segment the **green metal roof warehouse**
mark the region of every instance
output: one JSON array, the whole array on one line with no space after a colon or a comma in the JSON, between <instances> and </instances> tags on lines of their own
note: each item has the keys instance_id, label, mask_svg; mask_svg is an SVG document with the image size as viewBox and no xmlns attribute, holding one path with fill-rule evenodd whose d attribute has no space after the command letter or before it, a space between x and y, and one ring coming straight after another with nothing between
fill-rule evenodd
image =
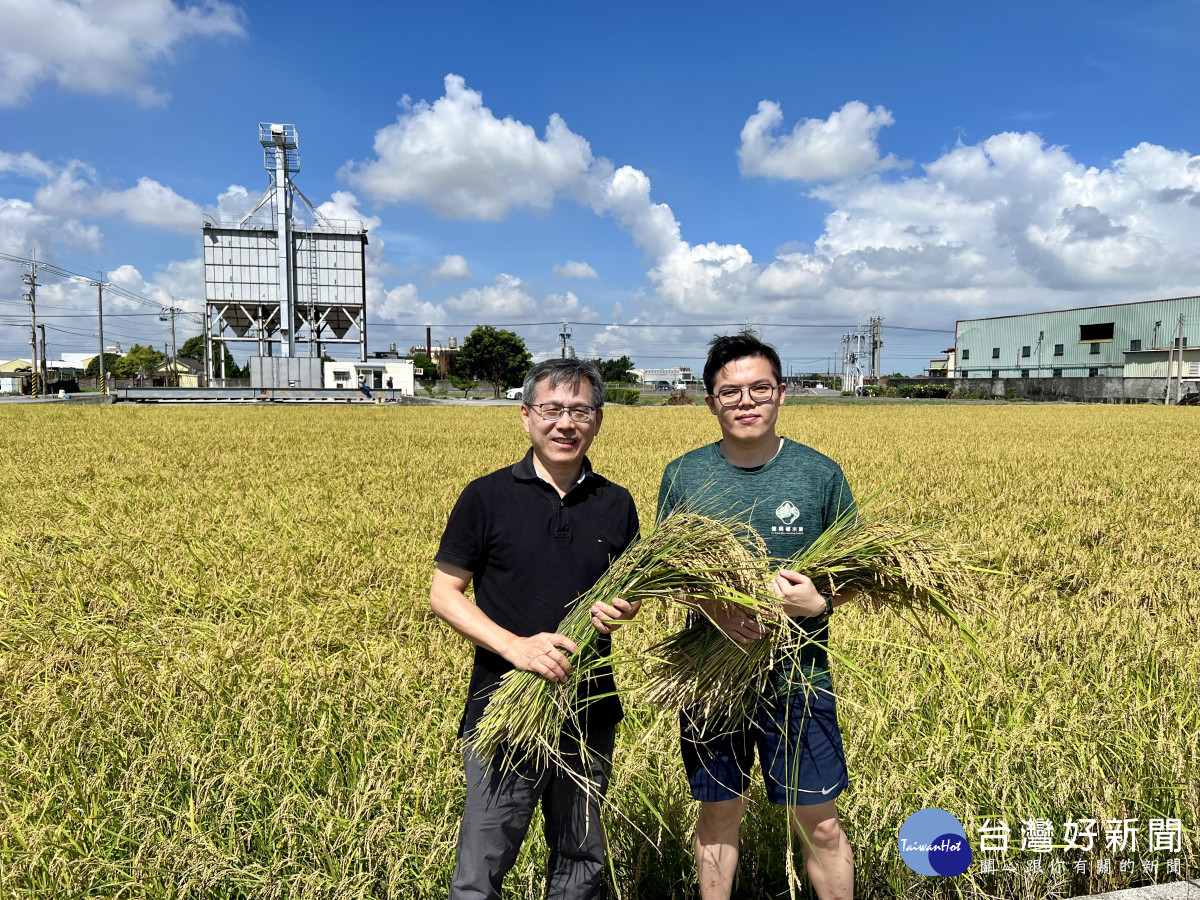
<instances>
[{"instance_id":1,"label":"green metal roof warehouse","mask_svg":"<svg viewBox=\"0 0 1200 900\"><path fill-rule=\"evenodd\" d=\"M1182 361L1184 377L1199 375L1200 355L1200 299L1196 296L959 321L956 326L955 350L948 375L959 378L1120 377L1165 377L1169 352L1174 348L1173 368Z\"/></svg>"}]
</instances>

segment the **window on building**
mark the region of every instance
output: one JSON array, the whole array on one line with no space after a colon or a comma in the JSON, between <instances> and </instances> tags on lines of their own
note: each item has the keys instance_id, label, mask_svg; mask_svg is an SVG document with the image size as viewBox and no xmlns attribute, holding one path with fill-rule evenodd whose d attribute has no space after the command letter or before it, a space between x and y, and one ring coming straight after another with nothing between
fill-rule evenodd
<instances>
[{"instance_id":1,"label":"window on building","mask_svg":"<svg viewBox=\"0 0 1200 900\"><path fill-rule=\"evenodd\" d=\"M1063 377L1063 368L1054 368L1052 371L1052 377L1058 378Z\"/></svg>"},{"instance_id":2,"label":"window on building","mask_svg":"<svg viewBox=\"0 0 1200 900\"><path fill-rule=\"evenodd\" d=\"M1088 373L1088 377L1098 377L1098 368L1089 368Z\"/></svg>"},{"instance_id":3,"label":"window on building","mask_svg":"<svg viewBox=\"0 0 1200 900\"><path fill-rule=\"evenodd\" d=\"M1090 344L1089 355L1100 355L1100 342L1095 342Z\"/></svg>"},{"instance_id":4,"label":"window on building","mask_svg":"<svg viewBox=\"0 0 1200 900\"><path fill-rule=\"evenodd\" d=\"M1000 359L1000 348L997 347L992 349L992 359Z\"/></svg>"},{"instance_id":5,"label":"window on building","mask_svg":"<svg viewBox=\"0 0 1200 900\"><path fill-rule=\"evenodd\" d=\"M1079 343L1088 343L1098 341L1110 341L1114 339L1115 326L1114 322L1080 325Z\"/></svg>"},{"instance_id":6,"label":"window on building","mask_svg":"<svg viewBox=\"0 0 1200 900\"><path fill-rule=\"evenodd\" d=\"M970 378L970 371L968 370L961 370L961 377L965 379Z\"/></svg>"},{"instance_id":7,"label":"window on building","mask_svg":"<svg viewBox=\"0 0 1200 900\"><path fill-rule=\"evenodd\" d=\"M1020 378L1029 378L1029 370L1024 368L1020 370Z\"/></svg>"},{"instance_id":8,"label":"window on building","mask_svg":"<svg viewBox=\"0 0 1200 900\"><path fill-rule=\"evenodd\" d=\"M1140 339L1135 339L1130 341L1130 351L1136 352L1141 351L1142 347L1142 343Z\"/></svg>"},{"instance_id":9,"label":"window on building","mask_svg":"<svg viewBox=\"0 0 1200 900\"><path fill-rule=\"evenodd\" d=\"M333 377L335 381L350 381L350 372L347 370L344 371L340 370L335 370L333 373Z\"/></svg>"},{"instance_id":10,"label":"window on building","mask_svg":"<svg viewBox=\"0 0 1200 900\"><path fill-rule=\"evenodd\" d=\"M963 349L962 353L962 357L961 357L963 361L969 360L969 349Z\"/></svg>"},{"instance_id":11,"label":"window on building","mask_svg":"<svg viewBox=\"0 0 1200 900\"><path fill-rule=\"evenodd\" d=\"M1181 340L1178 336L1172 340L1172 346L1175 348L1180 348L1181 344L1180 342ZM1182 340L1182 347L1185 348L1188 346L1187 338L1185 336Z\"/></svg>"},{"instance_id":12,"label":"window on building","mask_svg":"<svg viewBox=\"0 0 1200 900\"><path fill-rule=\"evenodd\" d=\"M1031 345L1024 345L1021 350L1021 356L1024 358L1029 358L1031 355Z\"/></svg>"},{"instance_id":13,"label":"window on building","mask_svg":"<svg viewBox=\"0 0 1200 900\"><path fill-rule=\"evenodd\" d=\"M1056 357L1062 357L1064 354L1064 344L1055 344L1053 354Z\"/></svg>"},{"instance_id":14,"label":"window on building","mask_svg":"<svg viewBox=\"0 0 1200 900\"><path fill-rule=\"evenodd\" d=\"M1200 376L1200 362L1190 362L1188 372L1189 376Z\"/></svg>"},{"instance_id":15,"label":"window on building","mask_svg":"<svg viewBox=\"0 0 1200 900\"><path fill-rule=\"evenodd\" d=\"M995 379L1000 377L1000 370L991 370L991 378Z\"/></svg>"}]
</instances>

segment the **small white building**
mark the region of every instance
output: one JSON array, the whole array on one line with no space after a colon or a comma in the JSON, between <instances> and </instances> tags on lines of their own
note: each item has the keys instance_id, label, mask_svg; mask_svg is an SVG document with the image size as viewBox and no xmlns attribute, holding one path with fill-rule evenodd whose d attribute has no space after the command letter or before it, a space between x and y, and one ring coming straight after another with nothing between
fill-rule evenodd
<instances>
[{"instance_id":1,"label":"small white building","mask_svg":"<svg viewBox=\"0 0 1200 900\"><path fill-rule=\"evenodd\" d=\"M696 381L689 366L677 366L679 367L631 369L631 375L643 384L651 384L661 381L673 385L679 382L690 383Z\"/></svg>"},{"instance_id":2,"label":"small white building","mask_svg":"<svg viewBox=\"0 0 1200 900\"><path fill-rule=\"evenodd\" d=\"M363 362L357 361L336 361L324 363L323 377L325 389L345 389L354 390L358 388L360 375L364 376L367 386L373 390L386 390L389 377L393 382L393 389L404 396L411 396L415 389L414 366L411 359L374 359Z\"/></svg>"}]
</instances>

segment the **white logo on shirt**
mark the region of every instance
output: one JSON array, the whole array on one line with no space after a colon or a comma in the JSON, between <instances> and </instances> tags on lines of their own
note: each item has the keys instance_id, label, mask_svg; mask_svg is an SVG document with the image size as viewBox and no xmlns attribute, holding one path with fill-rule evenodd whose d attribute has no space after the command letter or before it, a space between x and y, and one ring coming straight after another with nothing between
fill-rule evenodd
<instances>
[{"instance_id":1,"label":"white logo on shirt","mask_svg":"<svg viewBox=\"0 0 1200 900\"><path fill-rule=\"evenodd\" d=\"M799 509L789 500L786 500L779 505L775 511L775 515L786 525L791 525L799 517L800 513Z\"/></svg>"}]
</instances>

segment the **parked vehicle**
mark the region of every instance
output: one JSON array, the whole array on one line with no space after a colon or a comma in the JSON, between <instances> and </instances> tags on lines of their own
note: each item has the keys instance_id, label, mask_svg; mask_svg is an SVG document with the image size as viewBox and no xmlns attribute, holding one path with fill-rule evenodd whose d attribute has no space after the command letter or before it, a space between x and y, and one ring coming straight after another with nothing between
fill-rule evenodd
<instances>
[{"instance_id":1,"label":"parked vehicle","mask_svg":"<svg viewBox=\"0 0 1200 900\"><path fill-rule=\"evenodd\" d=\"M505 393L505 397L510 400L523 400L523 387L509 388Z\"/></svg>"}]
</instances>

